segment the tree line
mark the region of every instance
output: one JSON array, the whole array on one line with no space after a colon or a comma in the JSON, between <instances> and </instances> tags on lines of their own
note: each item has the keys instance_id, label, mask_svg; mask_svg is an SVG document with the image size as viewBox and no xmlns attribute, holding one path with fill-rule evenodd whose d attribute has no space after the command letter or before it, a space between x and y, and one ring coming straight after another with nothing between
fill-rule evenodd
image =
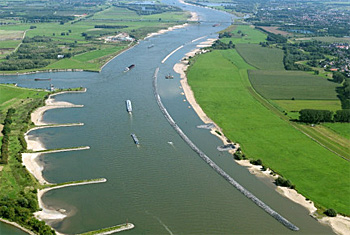
<instances>
[{"instance_id":1,"label":"tree line","mask_svg":"<svg viewBox=\"0 0 350 235\"><path fill-rule=\"evenodd\" d=\"M302 109L299 113L299 121L301 122L313 124L317 124L323 122L345 122L349 123L350 121L350 109L337 110L334 115L333 111L327 110L306 109Z\"/></svg>"},{"instance_id":2,"label":"tree line","mask_svg":"<svg viewBox=\"0 0 350 235\"><path fill-rule=\"evenodd\" d=\"M0 164L8 164L9 150L9 141L11 130L12 119L12 115L15 113L15 109L11 108L7 111L6 117L3 124L4 125L3 128L2 132L3 136L1 148Z\"/></svg>"}]
</instances>

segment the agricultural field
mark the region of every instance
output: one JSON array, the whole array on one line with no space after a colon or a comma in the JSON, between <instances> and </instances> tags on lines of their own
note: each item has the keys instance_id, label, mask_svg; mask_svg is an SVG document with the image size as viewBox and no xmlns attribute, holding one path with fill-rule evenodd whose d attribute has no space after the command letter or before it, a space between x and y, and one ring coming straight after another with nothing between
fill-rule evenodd
<instances>
[{"instance_id":1,"label":"agricultural field","mask_svg":"<svg viewBox=\"0 0 350 235\"><path fill-rule=\"evenodd\" d=\"M283 99L310 100L338 100L336 90L339 84L331 82L326 79L319 76L313 75L300 71L269 71L257 70L255 71L249 71L249 78L255 90L260 94L267 99L275 99L279 100Z\"/></svg>"},{"instance_id":2,"label":"agricultural field","mask_svg":"<svg viewBox=\"0 0 350 235\"><path fill-rule=\"evenodd\" d=\"M214 50L213 52L201 55L196 59L187 72L189 83L195 95L197 101L207 115L221 127L226 137L241 144L241 148L248 158L255 159L261 159L264 165L273 169L296 185L296 190L311 200L321 209L333 208L339 212L348 215L350 214L350 206L348 198L350 191L350 182L349 175L343 173L348 171L350 163L324 148L292 126L289 122L282 119L270 109L265 107L252 95L254 92L249 81L247 70L254 69L245 62L235 50Z\"/></svg>"},{"instance_id":3,"label":"agricultural field","mask_svg":"<svg viewBox=\"0 0 350 235\"><path fill-rule=\"evenodd\" d=\"M234 43L232 44L249 43L257 43L264 42L266 39L267 35L264 33L260 31L255 29L254 26L250 25L233 25L225 30L223 31L228 32L229 32L233 34L233 36L228 38L221 38L220 40L225 43L229 43L230 40Z\"/></svg>"},{"instance_id":4,"label":"agricultural field","mask_svg":"<svg viewBox=\"0 0 350 235\"><path fill-rule=\"evenodd\" d=\"M247 63L261 70L286 70L284 69L283 60L283 51L280 49L275 48L263 47L257 44L238 44L237 43L236 48L238 52L243 58Z\"/></svg>"}]
</instances>

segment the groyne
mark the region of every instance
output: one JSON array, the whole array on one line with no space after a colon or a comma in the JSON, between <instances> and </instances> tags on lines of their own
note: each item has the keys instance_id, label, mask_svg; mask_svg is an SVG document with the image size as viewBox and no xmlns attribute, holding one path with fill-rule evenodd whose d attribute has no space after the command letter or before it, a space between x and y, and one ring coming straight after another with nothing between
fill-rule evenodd
<instances>
[{"instance_id":1,"label":"groyne","mask_svg":"<svg viewBox=\"0 0 350 235\"><path fill-rule=\"evenodd\" d=\"M275 219L289 229L294 231L298 231L300 229L271 208L242 186L224 171L214 162L195 145L184 133L179 127L168 112L164 106L161 100L160 96L158 92L157 82L157 78L159 70L159 66L155 71L153 78L153 89L156 100L159 107L161 111L167 120L170 124L180 136L191 148L195 152L212 168L220 175L232 185L245 196L252 201L258 206Z\"/></svg>"}]
</instances>

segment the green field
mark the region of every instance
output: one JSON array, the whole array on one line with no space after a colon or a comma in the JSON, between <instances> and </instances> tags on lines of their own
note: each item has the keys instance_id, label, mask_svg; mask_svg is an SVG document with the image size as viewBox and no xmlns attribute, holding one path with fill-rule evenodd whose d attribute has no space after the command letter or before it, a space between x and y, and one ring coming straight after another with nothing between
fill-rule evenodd
<instances>
[{"instance_id":1,"label":"green field","mask_svg":"<svg viewBox=\"0 0 350 235\"><path fill-rule=\"evenodd\" d=\"M333 83L324 78L319 76L313 75L300 71L269 71L258 70L254 71L249 71L249 78L255 90L260 94L267 99L292 99L292 98L300 100L307 99L338 100L336 91L336 87L340 84Z\"/></svg>"},{"instance_id":2,"label":"green field","mask_svg":"<svg viewBox=\"0 0 350 235\"><path fill-rule=\"evenodd\" d=\"M247 69L252 69L239 55L235 50L227 50L223 51L215 51L199 56L188 72L189 83L193 90L196 99L206 114L222 128L224 133L228 138L241 144L242 151L250 158L261 159L264 164L291 181L299 192L314 202L318 206L324 208L335 208L338 212L348 215L350 214L350 203L348 199L350 192L350 176L344 172L349 172L350 163L327 150L296 129L288 122L282 119L264 106L252 96L253 91L248 78Z\"/></svg>"},{"instance_id":3,"label":"green field","mask_svg":"<svg viewBox=\"0 0 350 235\"><path fill-rule=\"evenodd\" d=\"M243 58L246 62L255 67L262 70L286 70L284 69L283 60L283 52L281 49L273 48L263 47L257 44L238 44L237 43L236 48L238 52Z\"/></svg>"},{"instance_id":4,"label":"green field","mask_svg":"<svg viewBox=\"0 0 350 235\"><path fill-rule=\"evenodd\" d=\"M0 116L1 117L5 116L4 115L4 114L10 106L15 106L22 102L23 99L30 98L36 98L41 97L45 94L47 94L47 92L35 90L33 89L26 89L13 86L15 85L8 84L10 85L4 84L0 84L0 111L3 115ZM2 123L2 119L0 118L0 119Z\"/></svg>"},{"instance_id":5,"label":"green field","mask_svg":"<svg viewBox=\"0 0 350 235\"><path fill-rule=\"evenodd\" d=\"M234 36L229 38L225 38L219 39L223 42L228 43L231 41L235 44L246 43L255 43L264 42L266 39L267 35L260 31L255 29L253 26L249 25L234 25L223 31L227 31L230 32L234 34ZM237 32L240 31L240 33Z\"/></svg>"},{"instance_id":6,"label":"green field","mask_svg":"<svg viewBox=\"0 0 350 235\"><path fill-rule=\"evenodd\" d=\"M324 123L323 125L329 128L340 135L349 140L350 140L350 123ZM349 143L348 144L349 146Z\"/></svg>"}]
</instances>

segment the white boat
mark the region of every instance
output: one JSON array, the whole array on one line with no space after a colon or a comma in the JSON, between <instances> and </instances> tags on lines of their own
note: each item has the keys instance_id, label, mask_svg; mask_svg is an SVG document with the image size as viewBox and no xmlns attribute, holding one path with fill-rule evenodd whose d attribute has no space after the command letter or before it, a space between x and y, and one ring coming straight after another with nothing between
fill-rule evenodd
<instances>
[{"instance_id":1,"label":"white boat","mask_svg":"<svg viewBox=\"0 0 350 235\"><path fill-rule=\"evenodd\" d=\"M126 100L126 108L127 112L131 113L132 111L132 105L130 100Z\"/></svg>"}]
</instances>

